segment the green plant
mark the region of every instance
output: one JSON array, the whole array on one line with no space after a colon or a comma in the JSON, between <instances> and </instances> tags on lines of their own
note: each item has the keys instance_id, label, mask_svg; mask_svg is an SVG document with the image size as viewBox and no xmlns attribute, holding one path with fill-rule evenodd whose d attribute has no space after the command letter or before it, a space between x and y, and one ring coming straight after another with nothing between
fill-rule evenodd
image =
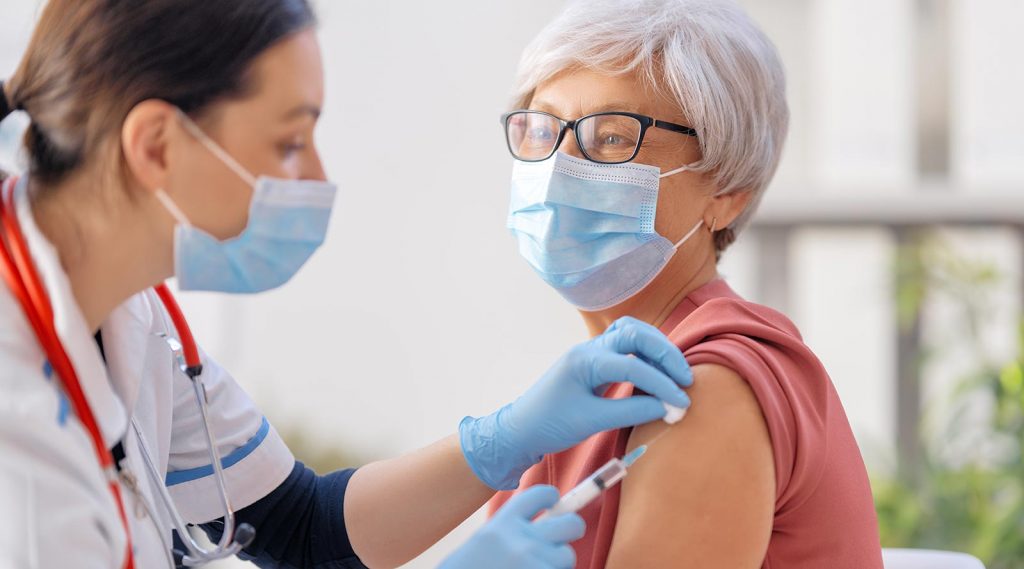
<instances>
[{"instance_id":1,"label":"green plant","mask_svg":"<svg viewBox=\"0 0 1024 569\"><path fill-rule=\"evenodd\" d=\"M913 477L875 476L873 484L883 546L929 548L966 551L980 558L989 569L1024 569L1024 360L1024 324L1018 333L1018 357L1011 362L995 362L987 353L981 333L991 311L992 292L1002 278L992 266L957 254L946 243L932 235L923 235L913 246L899 252L897 267L897 298L901 323L912 322L920 313L927 299L937 295L952 300L961 312L963 328L958 330L957 341L968 348L973 368L958 381L945 423L935 429L938 436L928 437L922 432L922 462ZM930 346L919 365L944 346ZM979 421L977 409L985 410Z\"/></svg>"}]
</instances>

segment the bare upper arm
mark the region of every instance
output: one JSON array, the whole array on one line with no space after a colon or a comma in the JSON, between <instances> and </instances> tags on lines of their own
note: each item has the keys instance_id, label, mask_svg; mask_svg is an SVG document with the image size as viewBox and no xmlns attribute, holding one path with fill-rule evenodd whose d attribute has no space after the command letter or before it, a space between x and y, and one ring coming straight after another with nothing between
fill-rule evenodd
<instances>
[{"instance_id":1,"label":"bare upper arm","mask_svg":"<svg viewBox=\"0 0 1024 569\"><path fill-rule=\"evenodd\" d=\"M695 384L689 391L693 404L687 416L656 442L632 469L623 484L616 528L606 567L631 569L677 567L758 568L762 565L773 525L775 498L774 462L770 438L759 404L746 382L730 369L715 365L694 366ZM629 440L630 450L660 434L667 426L661 421L635 428Z\"/></svg>"}]
</instances>

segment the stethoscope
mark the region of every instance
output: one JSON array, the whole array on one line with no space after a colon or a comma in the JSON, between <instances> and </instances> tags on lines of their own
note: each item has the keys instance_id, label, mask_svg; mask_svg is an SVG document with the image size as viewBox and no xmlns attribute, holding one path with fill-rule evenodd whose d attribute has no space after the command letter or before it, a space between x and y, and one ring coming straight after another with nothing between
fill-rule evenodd
<instances>
[{"instance_id":1,"label":"stethoscope","mask_svg":"<svg viewBox=\"0 0 1024 569\"><path fill-rule=\"evenodd\" d=\"M104 442L98 423L88 403L78 377L55 329L53 310L41 280L32 262L15 213L14 190L18 179L8 179L0 190L0 272L21 307L63 388L79 420L86 429L116 505L126 536L125 569L135 569L132 542L123 500L118 483L120 469ZM182 311L168 288L163 284L153 287L172 321L180 340L164 335L180 369L190 379L200 410L214 477L224 511L222 537L212 549L205 549L193 536L187 523L182 519L150 454L137 424L132 420L142 451L146 472L187 551L174 551L175 561L187 566L197 566L235 555L252 542L256 532L251 525L243 523L236 528L235 513L227 493L222 464L210 426L206 393L202 375L203 368L196 343Z\"/></svg>"}]
</instances>

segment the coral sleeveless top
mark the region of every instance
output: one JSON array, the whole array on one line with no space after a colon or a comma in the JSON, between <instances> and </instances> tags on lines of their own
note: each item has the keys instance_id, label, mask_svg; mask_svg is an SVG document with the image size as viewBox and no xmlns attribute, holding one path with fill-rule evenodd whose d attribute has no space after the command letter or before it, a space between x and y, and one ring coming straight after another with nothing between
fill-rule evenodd
<instances>
[{"instance_id":1,"label":"coral sleeveless top","mask_svg":"<svg viewBox=\"0 0 1024 569\"><path fill-rule=\"evenodd\" d=\"M787 318L772 309L741 300L723 280L714 280L690 294L673 312L661 328L684 353L691 365L716 364L732 369L748 383L760 405L772 443L777 485L773 529L763 565L764 569L882 569L877 520L864 463L836 391L822 364L803 343L799 332ZM568 450L548 457L525 473L519 488L551 483L564 493L614 456L623 456L631 430L627 430L603 432ZM578 557L578 569L603 569L615 531L620 494L618 485L580 512L587 524L587 535L573 544ZM631 396L633 389L630 384L615 384L605 396L615 398ZM489 504L492 513L512 495L502 491Z\"/></svg>"}]
</instances>

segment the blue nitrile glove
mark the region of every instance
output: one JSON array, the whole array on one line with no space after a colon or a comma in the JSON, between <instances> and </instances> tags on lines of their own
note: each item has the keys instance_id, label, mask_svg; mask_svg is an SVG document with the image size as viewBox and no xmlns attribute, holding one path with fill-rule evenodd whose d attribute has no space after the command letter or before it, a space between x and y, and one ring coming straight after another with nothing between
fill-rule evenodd
<instances>
[{"instance_id":1,"label":"blue nitrile glove","mask_svg":"<svg viewBox=\"0 0 1024 569\"><path fill-rule=\"evenodd\" d=\"M550 486L534 486L511 498L484 527L471 537L469 541L444 561L437 569L478 569L484 567L491 569L570 569L575 566L576 558L574 550L568 543L582 537L585 532L585 523L576 513L556 516L537 522L529 521L539 512L552 506L560 499L557 490Z\"/></svg>"},{"instance_id":2,"label":"blue nitrile glove","mask_svg":"<svg viewBox=\"0 0 1024 569\"><path fill-rule=\"evenodd\" d=\"M522 474L545 455L572 447L598 432L646 423L663 417L666 411L661 401L684 409L691 403L680 387L692 386L692 373L681 351L656 328L633 318L625 317L618 320L600 336L573 348L521 397L492 414L481 418L465 417L459 427L462 450L470 467L484 483L497 490L515 489ZM650 395L613 400L602 397L605 385L623 381L630 382Z\"/></svg>"}]
</instances>

